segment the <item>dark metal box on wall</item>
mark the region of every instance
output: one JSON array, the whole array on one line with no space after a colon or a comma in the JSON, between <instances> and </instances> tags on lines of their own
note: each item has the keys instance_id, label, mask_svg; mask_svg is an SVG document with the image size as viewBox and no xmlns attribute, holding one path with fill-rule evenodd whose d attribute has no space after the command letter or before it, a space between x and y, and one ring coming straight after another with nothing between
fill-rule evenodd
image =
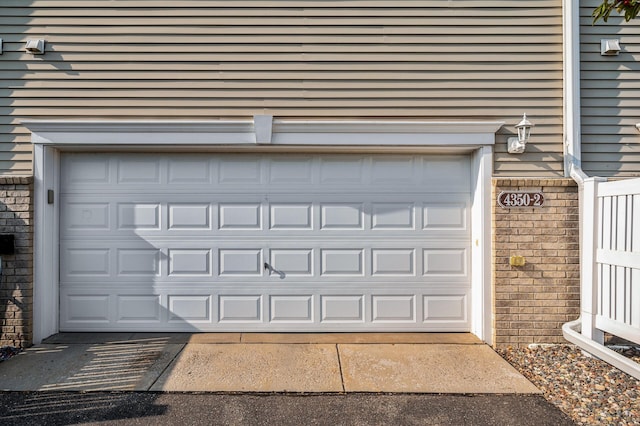
<instances>
[{"instance_id":1,"label":"dark metal box on wall","mask_svg":"<svg viewBox=\"0 0 640 426\"><path fill-rule=\"evenodd\" d=\"M12 234L4 234L0 236L0 255L13 255L15 252L15 236Z\"/></svg>"}]
</instances>

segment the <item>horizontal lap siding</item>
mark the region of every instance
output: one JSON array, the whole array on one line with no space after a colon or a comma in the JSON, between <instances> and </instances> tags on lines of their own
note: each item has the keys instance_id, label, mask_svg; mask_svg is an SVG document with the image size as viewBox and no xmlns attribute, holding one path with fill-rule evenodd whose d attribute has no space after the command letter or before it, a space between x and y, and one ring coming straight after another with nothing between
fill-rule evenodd
<instances>
[{"instance_id":1,"label":"horizontal lap siding","mask_svg":"<svg viewBox=\"0 0 640 426\"><path fill-rule=\"evenodd\" d=\"M18 122L24 118L80 119L135 118L187 119L244 118L264 112L282 118L365 118L441 120L501 120L507 123L497 136L495 172L500 175L558 175L562 173L562 45L560 1L395 1L171 1L33 1L3 0L0 6L0 35L5 43L0 62L0 170L6 173L31 173L30 134ZM525 111L536 125L528 151L519 157L506 154L506 140ZM35 57L22 51L26 38L46 38L47 54Z\"/></svg>"},{"instance_id":2,"label":"horizontal lap siding","mask_svg":"<svg viewBox=\"0 0 640 426\"><path fill-rule=\"evenodd\" d=\"M640 120L640 20L627 23L614 12L606 23L601 21L592 26L591 12L601 1L591 0L582 3L581 15L582 141L582 160L583 168L589 175L626 177L631 176L640 176L640 135L635 126ZM618 56L600 56L600 39L619 39L622 50Z\"/></svg>"}]
</instances>

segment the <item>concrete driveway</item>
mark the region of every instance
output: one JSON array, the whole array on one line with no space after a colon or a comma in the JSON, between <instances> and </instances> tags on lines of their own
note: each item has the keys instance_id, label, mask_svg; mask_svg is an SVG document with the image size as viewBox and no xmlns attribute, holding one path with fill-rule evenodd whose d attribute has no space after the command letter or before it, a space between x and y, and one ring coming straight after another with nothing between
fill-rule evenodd
<instances>
[{"instance_id":1,"label":"concrete driveway","mask_svg":"<svg viewBox=\"0 0 640 426\"><path fill-rule=\"evenodd\" d=\"M63 333L54 336L0 365L0 389L7 391L127 391L214 392L358 393L367 392L473 394L536 394L541 392L491 349L470 334L450 333L290 334L222 333L218 334L84 333Z\"/></svg>"}]
</instances>

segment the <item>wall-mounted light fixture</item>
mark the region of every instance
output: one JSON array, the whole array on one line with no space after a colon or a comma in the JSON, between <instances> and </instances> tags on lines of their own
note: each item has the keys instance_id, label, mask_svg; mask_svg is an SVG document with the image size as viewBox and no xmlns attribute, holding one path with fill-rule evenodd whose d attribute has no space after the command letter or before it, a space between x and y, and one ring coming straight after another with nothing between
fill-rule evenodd
<instances>
[{"instance_id":1,"label":"wall-mounted light fixture","mask_svg":"<svg viewBox=\"0 0 640 426\"><path fill-rule=\"evenodd\" d=\"M507 149L509 152L509 154L522 154L527 145L527 142L529 142L529 136L531 136L531 129L533 126L529 120L527 120L527 113L522 114L522 120L514 126L518 132L518 137L512 137L507 139Z\"/></svg>"},{"instance_id":2,"label":"wall-mounted light fixture","mask_svg":"<svg viewBox=\"0 0 640 426\"><path fill-rule=\"evenodd\" d=\"M519 154L525 151L526 144L529 140L531 129L533 125L527 118L525 112L522 119L515 127L518 133L518 137L511 137L507 139L508 152L512 154Z\"/></svg>"},{"instance_id":3,"label":"wall-mounted light fixture","mask_svg":"<svg viewBox=\"0 0 640 426\"><path fill-rule=\"evenodd\" d=\"M36 55L37 54L44 54L45 52L45 40L43 39L28 39L25 45L25 50L29 53Z\"/></svg>"}]
</instances>

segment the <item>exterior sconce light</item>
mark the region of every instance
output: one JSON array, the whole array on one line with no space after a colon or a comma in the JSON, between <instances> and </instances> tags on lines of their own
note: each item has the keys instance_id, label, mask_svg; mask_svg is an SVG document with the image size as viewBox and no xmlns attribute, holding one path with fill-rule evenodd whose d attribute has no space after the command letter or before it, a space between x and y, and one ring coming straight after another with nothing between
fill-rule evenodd
<instances>
[{"instance_id":1,"label":"exterior sconce light","mask_svg":"<svg viewBox=\"0 0 640 426\"><path fill-rule=\"evenodd\" d=\"M29 53L36 55L37 54L44 54L45 52L45 40L43 39L28 39L25 45L25 50Z\"/></svg>"},{"instance_id":2,"label":"exterior sconce light","mask_svg":"<svg viewBox=\"0 0 640 426\"><path fill-rule=\"evenodd\" d=\"M524 152L527 143L530 137L531 129L533 125L527 118L525 112L522 119L515 127L518 133L518 137L511 137L507 139L508 152L512 154L520 154Z\"/></svg>"}]
</instances>

